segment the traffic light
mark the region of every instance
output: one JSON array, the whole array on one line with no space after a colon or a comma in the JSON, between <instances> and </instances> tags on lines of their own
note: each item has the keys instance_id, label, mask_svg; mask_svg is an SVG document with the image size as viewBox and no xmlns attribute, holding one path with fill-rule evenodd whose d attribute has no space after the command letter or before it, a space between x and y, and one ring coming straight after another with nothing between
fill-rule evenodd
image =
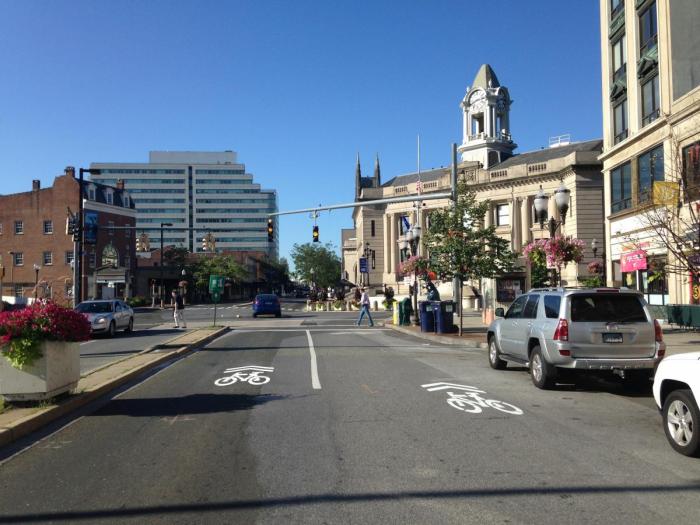
<instances>
[{"instance_id":1,"label":"traffic light","mask_svg":"<svg viewBox=\"0 0 700 525\"><path fill-rule=\"evenodd\" d=\"M76 223L75 218L73 215L69 215L66 220L66 235L74 235L76 232Z\"/></svg>"},{"instance_id":2,"label":"traffic light","mask_svg":"<svg viewBox=\"0 0 700 525\"><path fill-rule=\"evenodd\" d=\"M274 226L273 219L269 218L267 226L268 242L274 242Z\"/></svg>"},{"instance_id":3,"label":"traffic light","mask_svg":"<svg viewBox=\"0 0 700 525\"><path fill-rule=\"evenodd\" d=\"M313 228L313 242L319 242L319 229L317 225L316 224Z\"/></svg>"},{"instance_id":4,"label":"traffic light","mask_svg":"<svg viewBox=\"0 0 700 525\"><path fill-rule=\"evenodd\" d=\"M205 235L202 239L202 251L205 252L209 251L209 242L208 235Z\"/></svg>"}]
</instances>

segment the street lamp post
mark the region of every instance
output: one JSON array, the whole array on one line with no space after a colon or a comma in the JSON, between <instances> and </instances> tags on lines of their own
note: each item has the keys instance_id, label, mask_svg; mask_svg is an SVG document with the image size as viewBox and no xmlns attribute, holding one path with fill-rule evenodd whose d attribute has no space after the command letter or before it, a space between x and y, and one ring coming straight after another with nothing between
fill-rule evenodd
<instances>
[{"instance_id":1,"label":"street lamp post","mask_svg":"<svg viewBox=\"0 0 700 525\"><path fill-rule=\"evenodd\" d=\"M163 237L164 227L171 227L174 225L171 223L160 223L160 291L159 295L160 295L161 308L164 308L164 280L163 259L164 245L164 241Z\"/></svg>"},{"instance_id":2,"label":"street lamp post","mask_svg":"<svg viewBox=\"0 0 700 525\"><path fill-rule=\"evenodd\" d=\"M565 226L566 214L569 208L570 196L570 190L564 184L562 180L560 185L554 192L555 203L560 216L560 221L551 216L547 221L549 197L544 192L541 186L539 191L534 199L534 206L537 218L539 222L541 231L543 229L546 221L550 238L554 238L557 228ZM558 271L557 279L561 286L561 275Z\"/></svg>"},{"instance_id":3,"label":"street lamp post","mask_svg":"<svg viewBox=\"0 0 700 525\"><path fill-rule=\"evenodd\" d=\"M38 297L38 278L40 269L40 265L33 263L33 268L35 272L35 279L34 296L35 302L37 301Z\"/></svg>"},{"instance_id":4,"label":"street lamp post","mask_svg":"<svg viewBox=\"0 0 700 525\"><path fill-rule=\"evenodd\" d=\"M606 255L604 247L603 247L601 255L602 261L602 268L601 277L603 286L607 286L606 271ZM591 242L591 246L593 254L594 259L597 259L598 245L598 241L594 238Z\"/></svg>"},{"instance_id":5,"label":"street lamp post","mask_svg":"<svg viewBox=\"0 0 700 525\"><path fill-rule=\"evenodd\" d=\"M365 259L366 263L366 267L367 271L365 277L365 286L369 287L370 283L370 261L369 261L372 251L370 247L370 243L366 241L365 247L363 251L363 255Z\"/></svg>"},{"instance_id":6,"label":"street lamp post","mask_svg":"<svg viewBox=\"0 0 700 525\"><path fill-rule=\"evenodd\" d=\"M422 228L417 220L415 225L409 228L400 247L405 250L409 250L410 256L418 256L419 254L420 238L422 233ZM420 325L418 309L418 286L417 269L414 269L414 279L412 292L413 299L414 321L414 325L418 326Z\"/></svg>"}]
</instances>

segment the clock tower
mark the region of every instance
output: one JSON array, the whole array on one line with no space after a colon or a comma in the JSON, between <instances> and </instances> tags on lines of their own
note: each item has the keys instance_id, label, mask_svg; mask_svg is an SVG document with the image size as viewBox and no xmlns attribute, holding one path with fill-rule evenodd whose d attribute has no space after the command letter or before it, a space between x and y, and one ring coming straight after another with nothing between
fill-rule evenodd
<instances>
[{"instance_id":1,"label":"clock tower","mask_svg":"<svg viewBox=\"0 0 700 525\"><path fill-rule=\"evenodd\" d=\"M463 141L458 150L461 155L462 162L471 161L479 161L484 168L489 168L505 160L513 155L513 151L517 146L512 140L510 132L509 115L511 100L507 88L501 86L491 66L484 63L480 68L471 86L467 88L465 96L460 104L463 111Z\"/></svg>"}]
</instances>

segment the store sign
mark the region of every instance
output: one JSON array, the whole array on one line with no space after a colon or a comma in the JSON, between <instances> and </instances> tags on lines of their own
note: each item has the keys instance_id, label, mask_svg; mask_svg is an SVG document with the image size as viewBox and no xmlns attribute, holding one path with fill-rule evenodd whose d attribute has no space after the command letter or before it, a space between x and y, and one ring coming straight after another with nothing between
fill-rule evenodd
<instances>
[{"instance_id":1,"label":"store sign","mask_svg":"<svg viewBox=\"0 0 700 525\"><path fill-rule=\"evenodd\" d=\"M638 270L647 270L647 253L643 250L635 250L621 255L621 272L632 272Z\"/></svg>"}]
</instances>

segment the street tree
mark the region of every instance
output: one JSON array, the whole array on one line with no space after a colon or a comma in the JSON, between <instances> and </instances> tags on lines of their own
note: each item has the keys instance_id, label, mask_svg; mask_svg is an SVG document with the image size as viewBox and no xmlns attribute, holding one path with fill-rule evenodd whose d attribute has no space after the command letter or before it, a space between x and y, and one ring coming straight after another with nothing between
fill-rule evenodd
<instances>
[{"instance_id":1,"label":"street tree","mask_svg":"<svg viewBox=\"0 0 700 525\"><path fill-rule=\"evenodd\" d=\"M303 244L294 244L291 253L291 257L295 267L295 274L297 279L322 287L335 286L340 279L340 259L331 243L320 245L317 243L307 243Z\"/></svg>"},{"instance_id":2,"label":"street tree","mask_svg":"<svg viewBox=\"0 0 700 525\"><path fill-rule=\"evenodd\" d=\"M188 249L184 247L169 246L164 249L163 255L164 263L165 267L185 267L189 253Z\"/></svg>"},{"instance_id":3,"label":"street tree","mask_svg":"<svg viewBox=\"0 0 700 525\"><path fill-rule=\"evenodd\" d=\"M489 208L489 201L478 201L475 194L463 180L458 185L456 206L431 211L429 217L429 226L425 235L425 242L428 254L428 267L441 279L445 280L454 278L458 279L460 291L465 280L477 282L484 278L491 278L512 271L516 256L510 250L510 243L496 234L494 226L485 227L484 218Z\"/></svg>"},{"instance_id":4,"label":"street tree","mask_svg":"<svg viewBox=\"0 0 700 525\"><path fill-rule=\"evenodd\" d=\"M218 275L223 277L233 283L239 283L247 277L247 272L243 266L232 258L224 255L215 255L211 257L206 256L199 258L188 266L187 273L192 276L195 286L200 289L207 288L209 284L209 277L212 275Z\"/></svg>"}]
</instances>

